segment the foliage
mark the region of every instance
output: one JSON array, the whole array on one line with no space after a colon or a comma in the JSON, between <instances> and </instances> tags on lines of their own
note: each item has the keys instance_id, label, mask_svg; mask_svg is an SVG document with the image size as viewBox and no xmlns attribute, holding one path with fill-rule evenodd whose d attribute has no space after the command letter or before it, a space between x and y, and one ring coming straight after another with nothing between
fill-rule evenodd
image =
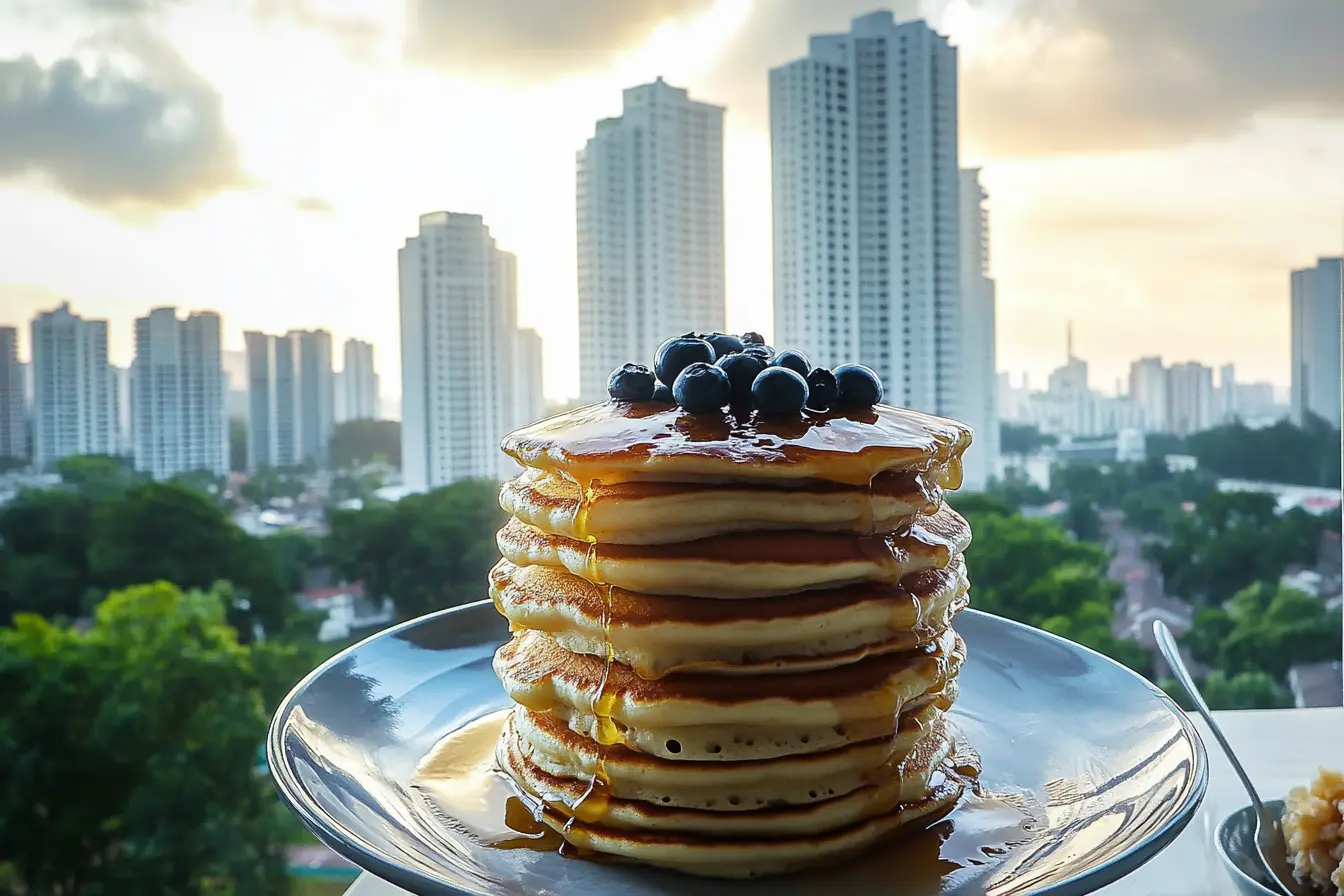
<instances>
[{"instance_id":1,"label":"foliage","mask_svg":"<svg viewBox=\"0 0 1344 896\"><path fill-rule=\"evenodd\" d=\"M1002 512L1002 503L996 508L991 498L972 503L964 502L957 505L973 526L974 541L966 556L974 607L1035 626L1081 643L1141 671L1148 667L1148 658L1135 644L1116 639L1111 630L1119 584L1106 580L1107 553L1097 545L1073 540L1055 523Z\"/></svg>"},{"instance_id":2,"label":"foliage","mask_svg":"<svg viewBox=\"0 0 1344 896\"><path fill-rule=\"evenodd\" d=\"M1312 417L1301 428L1285 420L1268 427L1253 429L1237 422L1194 434L1187 438L1189 452L1195 456L1200 466L1222 477L1339 489L1341 482L1341 432L1318 418Z\"/></svg>"},{"instance_id":3,"label":"foliage","mask_svg":"<svg viewBox=\"0 0 1344 896\"><path fill-rule=\"evenodd\" d=\"M1042 448L1057 444L1057 437L1043 434L1036 426L1029 424L1018 424L1004 421L1000 423L1000 449L1003 454L1023 456L1034 454Z\"/></svg>"},{"instance_id":4,"label":"foliage","mask_svg":"<svg viewBox=\"0 0 1344 896\"><path fill-rule=\"evenodd\" d=\"M238 645L225 620L225 599L215 593L186 593L162 582L115 593L99 606L92 629L83 634L29 615L16 617L14 628L0 631L0 764L10 772L0 795L0 864L8 864L27 892L66 895L95 893L287 893L282 816L267 781L256 772L256 754L268 721L250 651Z\"/></svg>"},{"instance_id":5,"label":"foliage","mask_svg":"<svg viewBox=\"0 0 1344 896\"><path fill-rule=\"evenodd\" d=\"M109 455L77 455L61 458L55 462L55 471L61 478L63 484L94 500L98 500L115 495L136 483L145 481L148 477L135 470L133 461L129 458Z\"/></svg>"},{"instance_id":6,"label":"foliage","mask_svg":"<svg viewBox=\"0 0 1344 896\"><path fill-rule=\"evenodd\" d=\"M252 504L263 507L268 506L278 499L298 499L307 489L307 476L304 470L298 467L284 467L278 468L267 465L261 465L243 483L240 489L240 495Z\"/></svg>"},{"instance_id":7,"label":"foliage","mask_svg":"<svg viewBox=\"0 0 1344 896\"><path fill-rule=\"evenodd\" d=\"M1228 675L1222 670L1215 670L1204 679L1196 682L1209 708L1215 710L1235 710L1289 708L1295 704L1291 692L1265 673L1256 671ZM1176 703L1188 712L1194 711L1194 704L1182 686L1173 677L1161 681L1161 686Z\"/></svg>"},{"instance_id":8,"label":"foliage","mask_svg":"<svg viewBox=\"0 0 1344 896\"><path fill-rule=\"evenodd\" d=\"M1037 507L1049 503L1050 499L1048 494L1027 477L1009 469L1005 477L992 481L986 490L986 494L1002 502L1015 511L1025 507ZM949 500L958 500L962 496L959 492Z\"/></svg>"},{"instance_id":9,"label":"foliage","mask_svg":"<svg viewBox=\"0 0 1344 896\"><path fill-rule=\"evenodd\" d=\"M182 473L175 476L170 480L173 484L208 495L212 500L219 501L223 500L227 486L227 478L205 469L200 469Z\"/></svg>"},{"instance_id":10,"label":"foliage","mask_svg":"<svg viewBox=\"0 0 1344 896\"><path fill-rule=\"evenodd\" d=\"M1275 682L1284 682L1291 665L1337 659L1341 652L1341 618L1339 610L1328 611L1322 601L1310 595L1272 583L1256 583L1237 592L1224 607L1207 607L1195 612L1193 628L1180 639L1196 660L1233 678L1245 673L1264 673Z\"/></svg>"},{"instance_id":11,"label":"foliage","mask_svg":"<svg viewBox=\"0 0 1344 896\"><path fill-rule=\"evenodd\" d=\"M1197 605L1215 604L1257 581L1278 581L1289 565L1314 563L1322 531L1339 527L1338 515L1315 516L1299 508L1277 515L1275 498L1269 494L1249 492L1212 492L1199 502L1193 512L1175 515L1169 524L1170 537L1164 542L1147 546L1148 556L1160 567L1170 592Z\"/></svg>"},{"instance_id":12,"label":"foliage","mask_svg":"<svg viewBox=\"0 0 1344 896\"><path fill-rule=\"evenodd\" d=\"M149 482L95 506L88 544L88 561L91 578L98 587L107 590L164 580L183 588L209 588L218 582L232 582L239 592L229 611L230 621L245 635L258 623L267 631L280 631L294 610L284 573L276 556L259 540L246 535L205 495L173 484Z\"/></svg>"},{"instance_id":13,"label":"foliage","mask_svg":"<svg viewBox=\"0 0 1344 896\"><path fill-rule=\"evenodd\" d=\"M344 422L336 426L331 437L329 458L332 469L344 469L372 463L386 463L397 469L401 468L401 426L398 421L361 419Z\"/></svg>"},{"instance_id":14,"label":"foliage","mask_svg":"<svg viewBox=\"0 0 1344 896\"><path fill-rule=\"evenodd\" d=\"M23 612L52 617L73 618L80 615L93 582L86 558L93 504L87 496L70 487L44 490L26 489L0 508L0 623L6 623L12 613Z\"/></svg>"},{"instance_id":15,"label":"foliage","mask_svg":"<svg viewBox=\"0 0 1344 896\"><path fill-rule=\"evenodd\" d=\"M409 496L394 504L376 501L359 510L339 510L329 513L329 556L346 580L363 582L367 593L376 598L391 597L400 617L407 618L480 599L485 595L485 578L498 557L493 535L504 522L504 514L498 507L496 484L482 480L466 480L423 494Z\"/></svg>"},{"instance_id":16,"label":"foliage","mask_svg":"<svg viewBox=\"0 0 1344 896\"><path fill-rule=\"evenodd\" d=\"M248 429L247 422L244 418L236 416L229 416L229 472L240 473L246 471L248 462Z\"/></svg>"}]
</instances>

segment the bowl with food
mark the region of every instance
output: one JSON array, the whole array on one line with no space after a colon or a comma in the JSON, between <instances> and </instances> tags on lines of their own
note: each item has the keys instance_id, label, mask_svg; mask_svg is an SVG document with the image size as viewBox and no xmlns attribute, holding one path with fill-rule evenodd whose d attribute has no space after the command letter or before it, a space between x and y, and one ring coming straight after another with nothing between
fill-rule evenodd
<instances>
[{"instance_id":1,"label":"bowl with food","mask_svg":"<svg viewBox=\"0 0 1344 896\"><path fill-rule=\"evenodd\" d=\"M1321 769L1309 785L1292 789L1285 799L1266 802L1266 808L1281 820L1288 856L1297 880L1325 896L1340 896L1344 891L1344 772ZM1222 821L1215 832L1215 845L1227 871L1238 892L1247 896L1278 896L1279 890L1271 883L1261 865L1255 846L1255 809L1248 805L1233 812Z\"/></svg>"}]
</instances>

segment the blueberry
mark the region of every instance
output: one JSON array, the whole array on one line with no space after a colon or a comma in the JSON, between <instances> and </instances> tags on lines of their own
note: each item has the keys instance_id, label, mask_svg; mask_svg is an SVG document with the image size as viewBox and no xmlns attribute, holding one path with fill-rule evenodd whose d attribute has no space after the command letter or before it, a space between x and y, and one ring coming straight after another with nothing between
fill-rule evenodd
<instances>
[{"instance_id":1,"label":"blueberry","mask_svg":"<svg viewBox=\"0 0 1344 896\"><path fill-rule=\"evenodd\" d=\"M824 411L829 409L834 403L838 394L838 390L836 377L831 371L824 368L814 368L806 377L808 388L808 395L807 408L816 411Z\"/></svg>"},{"instance_id":2,"label":"blueberry","mask_svg":"<svg viewBox=\"0 0 1344 896\"><path fill-rule=\"evenodd\" d=\"M785 367L796 372L805 379L812 368L809 360L803 353L792 350L784 350L775 355L771 362L771 366Z\"/></svg>"},{"instance_id":3,"label":"blueberry","mask_svg":"<svg viewBox=\"0 0 1344 896\"><path fill-rule=\"evenodd\" d=\"M702 338L712 346L716 353L716 358L721 358L742 351L744 347L742 340L735 336L721 333L710 333Z\"/></svg>"},{"instance_id":4,"label":"blueberry","mask_svg":"<svg viewBox=\"0 0 1344 896\"><path fill-rule=\"evenodd\" d=\"M651 399L652 401L670 404L675 403L671 387L660 382L655 385Z\"/></svg>"},{"instance_id":5,"label":"blueberry","mask_svg":"<svg viewBox=\"0 0 1344 896\"><path fill-rule=\"evenodd\" d=\"M693 362L684 368L676 378L672 391L677 404L692 413L706 413L718 410L728 403L731 395L731 385L727 374L721 369L705 362Z\"/></svg>"},{"instance_id":6,"label":"blueberry","mask_svg":"<svg viewBox=\"0 0 1344 896\"><path fill-rule=\"evenodd\" d=\"M731 384L731 403L735 405L750 405L752 396L752 385L756 377L766 366L765 361L756 355L744 352L722 356L715 364L725 372Z\"/></svg>"},{"instance_id":7,"label":"blueberry","mask_svg":"<svg viewBox=\"0 0 1344 896\"><path fill-rule=\"evenodd\" d=\"M881 380L873 370L863 365L850 363L838 366L833 371L839 392L834 403L835 407L869 408L883 400L884 392Z\"/></svg>"},{"instance_id":8,"label":"blueberry","mask_svg":"<svg viewBox=\"0 0 1344 896\"><path fill-rule=\"evenodd\" d=\"M627 401L647 401L653 397L655 383L653 374L648 368L642 365L627 363L612 371L609 376L607 385L609 396L613 399Z\"/></svg>"},{"instance_id":9,"label":"blueberry","mask_svg":"<svg viewBox=\"0 0 1344 896\"><path fill-rule=\"evenodd\" d=\"M760 334L755 332L750 331L742 335L741 340L745 345L765 345L765 338Z\"/></svg>"},{"instance_id":10,"label":"blueberry","mask_svg":"<svg viewBox=\"0 0 1344 896\"><path fill-rule=\"evenodd\" d=\"M760 359L765 366L769 366L774 356L774 352L772 348L763 344L748 344L744 346L743 352L754 356Z\"/></svg>"},{"instance_id":11,"label":"blueberry","mask_svg":"<svg viewBox=\"0 0 1344 896\"><path fill-rule=\"evenodd\" d=\"M807 401L808 395L808 387L804 377L788 367L768 367L755 378L751 391L754 404L758 412L764 416L784 416L800 414Z\"/></svg>"},{"instance_id":12,"label":"blueberry","mask_svg":"<svg viewBox=\"0 0 1344 896\"><path fill-rule=\"evenodd\" d=\"M658 380L670 386L674 384L679 374L692 363L701 362L712 365L716 358L715 350L707 341L691 336L682 336L667 340L658 349L655 358L654 371Z\"/></svg>"}]
</instances>

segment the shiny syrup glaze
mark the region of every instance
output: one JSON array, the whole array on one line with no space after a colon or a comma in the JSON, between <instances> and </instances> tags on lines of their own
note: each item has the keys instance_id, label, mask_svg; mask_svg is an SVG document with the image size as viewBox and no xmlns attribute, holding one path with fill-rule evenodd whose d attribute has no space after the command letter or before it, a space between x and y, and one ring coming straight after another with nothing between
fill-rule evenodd
<instances>
[{"instance_id":1,"label":"shiny syrup glaze","mask_svg":"<svg viewBox=\"0 0 1344 896\"><path fill-rule=\"evenodd\" d=\"M960 456L972 439L970 428L953 420L884 405L872 409L810 413L782 420L728 412L693 414L661 404L610 401L581 408L511 433L504 440L502 449L525 466L563 473L585 488L595 479L611 484L634 478L654 479L716 475L739 478L775 477L821 479L866 486L877 473L894 469L939 470L942 486L956 489L961 481Z\"/></svg>"},{"instance_id":2,"label":"shiny syrup glaze","mask_svg":"<svg viewBox=\"0 0 1344 896\"><path fill-rule=\"evenodd\" d=\"M494 766L495 746L506 726L508 709L484 717L452 733L439 742L421 764L413 787L425 797L435 816L466 833L475 842L489 848L555 852L565 857L608 862L609 858L571 845L541 818L567 817L588 823L600 820L606 807L606 795L586 799L590 809L576 811L558 801L539 801ZM960 871L993 865L1015 845L1030 840L1038 809L1014 794L985 792L979 785L980 761L974 750L958 739L951 757L929 782L936 788L949 780L964 786L963 796L948 814L926 820L917 830L899 830L889 845L868 851L885 870L873 869L879 876L899 871L903 892L938 892L941 880Z\"/></svg>"}]
</instances>

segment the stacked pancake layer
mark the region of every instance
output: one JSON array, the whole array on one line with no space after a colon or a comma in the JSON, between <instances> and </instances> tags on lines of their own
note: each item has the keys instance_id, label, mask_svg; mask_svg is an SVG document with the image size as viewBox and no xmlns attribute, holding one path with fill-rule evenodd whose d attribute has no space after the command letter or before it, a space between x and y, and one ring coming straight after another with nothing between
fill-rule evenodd
<instances>
[{"instance_id":1,"label":"stacked pancake layer","mask_svg":"<svg viewBox=\"0 0 1344 896\"><path fill-rule=\"evenodd\" d=\"M577 847L702 875L743 878L817 865L851 854L896 829L947 812L961 795L965 780L954 768L955 733L944 717L955 698L965 646L950 625L969 599L963 553L971 537L964 519L942 504L942 488L956 486L970 431L953 421L886 407L848 414L819 414L786 424L740 423L727 414L693 416L674 408L608 402L512 434L504 446L527 470L501 490L501 503L512 517L497 538L503 558L491 573L491 594L515 635L496 653L495 668L515 706L497 749L498 764L536 802L543 820Z\"/></svg>"}]
</instances>

